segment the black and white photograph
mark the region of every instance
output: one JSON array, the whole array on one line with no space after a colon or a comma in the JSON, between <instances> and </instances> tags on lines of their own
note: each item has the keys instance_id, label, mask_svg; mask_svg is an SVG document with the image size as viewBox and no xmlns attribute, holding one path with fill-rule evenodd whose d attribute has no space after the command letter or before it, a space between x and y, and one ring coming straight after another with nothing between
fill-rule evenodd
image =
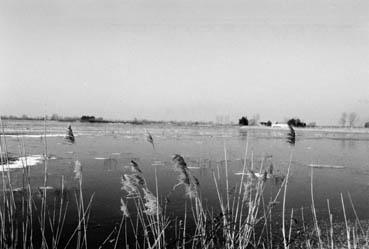
<instances>
[{"instance_id":1,"label":"black and white photograph","mask_svg":"<svg viewBox=\"0 0 369 249\"><path fill-rule=\"evenodd\" d=\"M0 248L9 249L294 249L369 249L369 0L0 0Z\"/></svg>"}]
</instances>

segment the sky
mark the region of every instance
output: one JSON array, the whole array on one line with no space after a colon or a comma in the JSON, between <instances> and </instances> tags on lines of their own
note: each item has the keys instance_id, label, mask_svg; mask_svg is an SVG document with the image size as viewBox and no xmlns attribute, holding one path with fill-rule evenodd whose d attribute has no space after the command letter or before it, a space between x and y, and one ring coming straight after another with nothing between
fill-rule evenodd
<instances>
[{"instance_id":1,"label":"sky","mask_svg":"<svg viewBox=\"0 0 369 249\"><path fill-rule=\"evenodd\" d=\"M56 113L65 116L95 115L110 119L131 119L215 121L216 116L228 116L230 120L235 122L243 115L250 117L259 113L261 121L282 121L290 117L298 117L307 122L316 122L322 125L335 125L343 112L356 112L361 123L369 120L369 1L361 0L156 0L0 0L0 114L5 115L22 115L39 116Z\"/></svg>"}]
</instances>

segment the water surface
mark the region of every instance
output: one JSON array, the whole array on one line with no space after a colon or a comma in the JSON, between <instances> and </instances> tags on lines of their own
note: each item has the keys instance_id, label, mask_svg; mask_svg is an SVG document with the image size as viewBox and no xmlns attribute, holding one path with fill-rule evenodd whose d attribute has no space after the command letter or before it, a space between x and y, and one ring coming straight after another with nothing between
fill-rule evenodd
<instances>
[{"instance_id":1,"label":"water surface","mask_svg":"<svg viewBox=\"0 0 369 249\"><path fill-rule=\"evenodd\" d=\"M68 123L47 121L46 125L48 164L48 185L55 189L49 192L56 195L60 189L61 177L64 176L65 186L72 204L74 197L74 192L78 186L73 170L75 160L81 161L83 172L83 187L86 200L94 194L90 221L92 230L97 231L91 239L97 243L103 240L121 218L120 205L120 198L125 195L120 187L120 176L130 172L130 161L135 160L143 171L150 189L155 190L155 171L157 176L159 192L162 199L169 193L177 182L177 173L173 169L172 156L177 153L184 157L193 174L199 179L203 199L207 206L220 209L213 180L213 173L224 181L225 171L225 155L227 160L230 188L236 187L241 177L235 173L242 171L245 148L247 143L248 168L252 167L257 172L263 161L265 169L272 163L275 175L282 177L286 174L290 158L292 158L291 169L287 194L287 210L295 209L298 216L301 209L309 216L311 201L310 183L312 171L308 164L335 165L343 168L315 168L313 174L313 182L315 205L319 219L328 219L327 199L330 200L334 221L342 221L342 208L339 193L343 193L349 218L355 217L348 198L349 192L358 215L362 219L369 219L368 205L369 149L368 133L364 130L296 130L297 136L296 146L292 147L287 143L285 138L288 131L256 128L244 129L235 126L221 127L158 125L149 126L121 124L107 124L71 123L76 137L76 143L72 144L65 142L64 137ZM6 121L4 125L8 152L22 157L22 143L28 156L42 155L45 151L44 138L44 123L40 121ZM189 199L185 197L183 188L179 187L170 196L168 207L168 214L182 216L184 211L184 203ZM43 185L44 162L40 162L31 168L31 180L36 192L38 187ZM277 177L266 181L265 199L268 200L274 196L280 186L281 182ZM11 176L14 188L21 187L24 182L21 169L11 169ZM75 206L71 204L66 226L73 223ZM145 129L152 134L156 150L147 142ZM280 215L281 208L279 204L275 210L276 216Z\"/></svg>"}]
</instances>

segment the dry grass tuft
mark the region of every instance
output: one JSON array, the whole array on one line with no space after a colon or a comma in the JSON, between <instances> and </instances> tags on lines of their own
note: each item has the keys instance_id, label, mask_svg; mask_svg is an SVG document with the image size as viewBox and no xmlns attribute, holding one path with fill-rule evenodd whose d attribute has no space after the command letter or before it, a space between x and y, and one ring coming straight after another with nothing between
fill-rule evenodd
<instances>
[{"instance_id":1,"label":"dry grass tuft","mask_svg":"<svg viewBox=\"0 0 369 249\"><path fill-rule=\"evenodd\" d=\"M69 125L67 129L67 133L65 137L65 138L68 142L73 143L75 142L75 137L73 133L73 131L71 125Z\"/></svg>"},{"instance_id":2,"label":"dry grass tuft","mask_svg":"<svg viewBox=\"0 0 369 249\"><path fill-rule=\"evenodd\" d=\"M194 198L198 196L198 188L200 184L198 179L194 176L193 176L188 168L186 163L184 159L181 155L177 154L175 154L172 159L172 160L175 164L174 165L175 169L179 172L178 178L178 182L174 187L173 185L173 190L175 190L177 186L184 185L185 187L185 191L186 195L190 198Z\"/></svg>"}]
</instances>

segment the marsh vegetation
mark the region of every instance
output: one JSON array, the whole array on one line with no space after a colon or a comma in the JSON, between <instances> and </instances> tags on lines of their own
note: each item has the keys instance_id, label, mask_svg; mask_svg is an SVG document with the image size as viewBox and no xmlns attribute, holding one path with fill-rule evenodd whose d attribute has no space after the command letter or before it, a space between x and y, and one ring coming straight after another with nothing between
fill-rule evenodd
<instances>
[{"instance_id":1,"label":"marsh vegetation","mask_svg":"<svg viewBox=\"0 0 369 249\"><path fill-rule=\"evenodd\" d=\"M0 244L0 248L359 248L368 247L368 224L360 220L366 209L367 201L356 203L361 197L347 189L345 183L333 185L329 180L329 175L336 175L336 180L347 176L346 167L342 168L328 154L329 163L306 163L300 161L301 150L305 154L311 151L305 145L313 146L317 144L300 136L292 127L275 141L268 139L259 144L258 132L236 133L232 130L223 130L207 128L202 130L190 129L175 130L171 127L148 128L143 131L141 127L95 126L70 127L60 136L51 136L60 133L59 129L45 122L30 125L44 128L39 137L23 135L11 136L5 135L10 124L2 124L1 155ZM20 157L27 158L37 153L42 155L42 161L21 160L22 167L12 170L11 165ZM335 198L328 199L319 191L325 191L318 178L328 174L324 180ZM354 179L359 182L367 178L363 175ZM362 169L351 167L351 171ZM277 150L270 150L273 145Z\"/></svg>"}]
</instances>

